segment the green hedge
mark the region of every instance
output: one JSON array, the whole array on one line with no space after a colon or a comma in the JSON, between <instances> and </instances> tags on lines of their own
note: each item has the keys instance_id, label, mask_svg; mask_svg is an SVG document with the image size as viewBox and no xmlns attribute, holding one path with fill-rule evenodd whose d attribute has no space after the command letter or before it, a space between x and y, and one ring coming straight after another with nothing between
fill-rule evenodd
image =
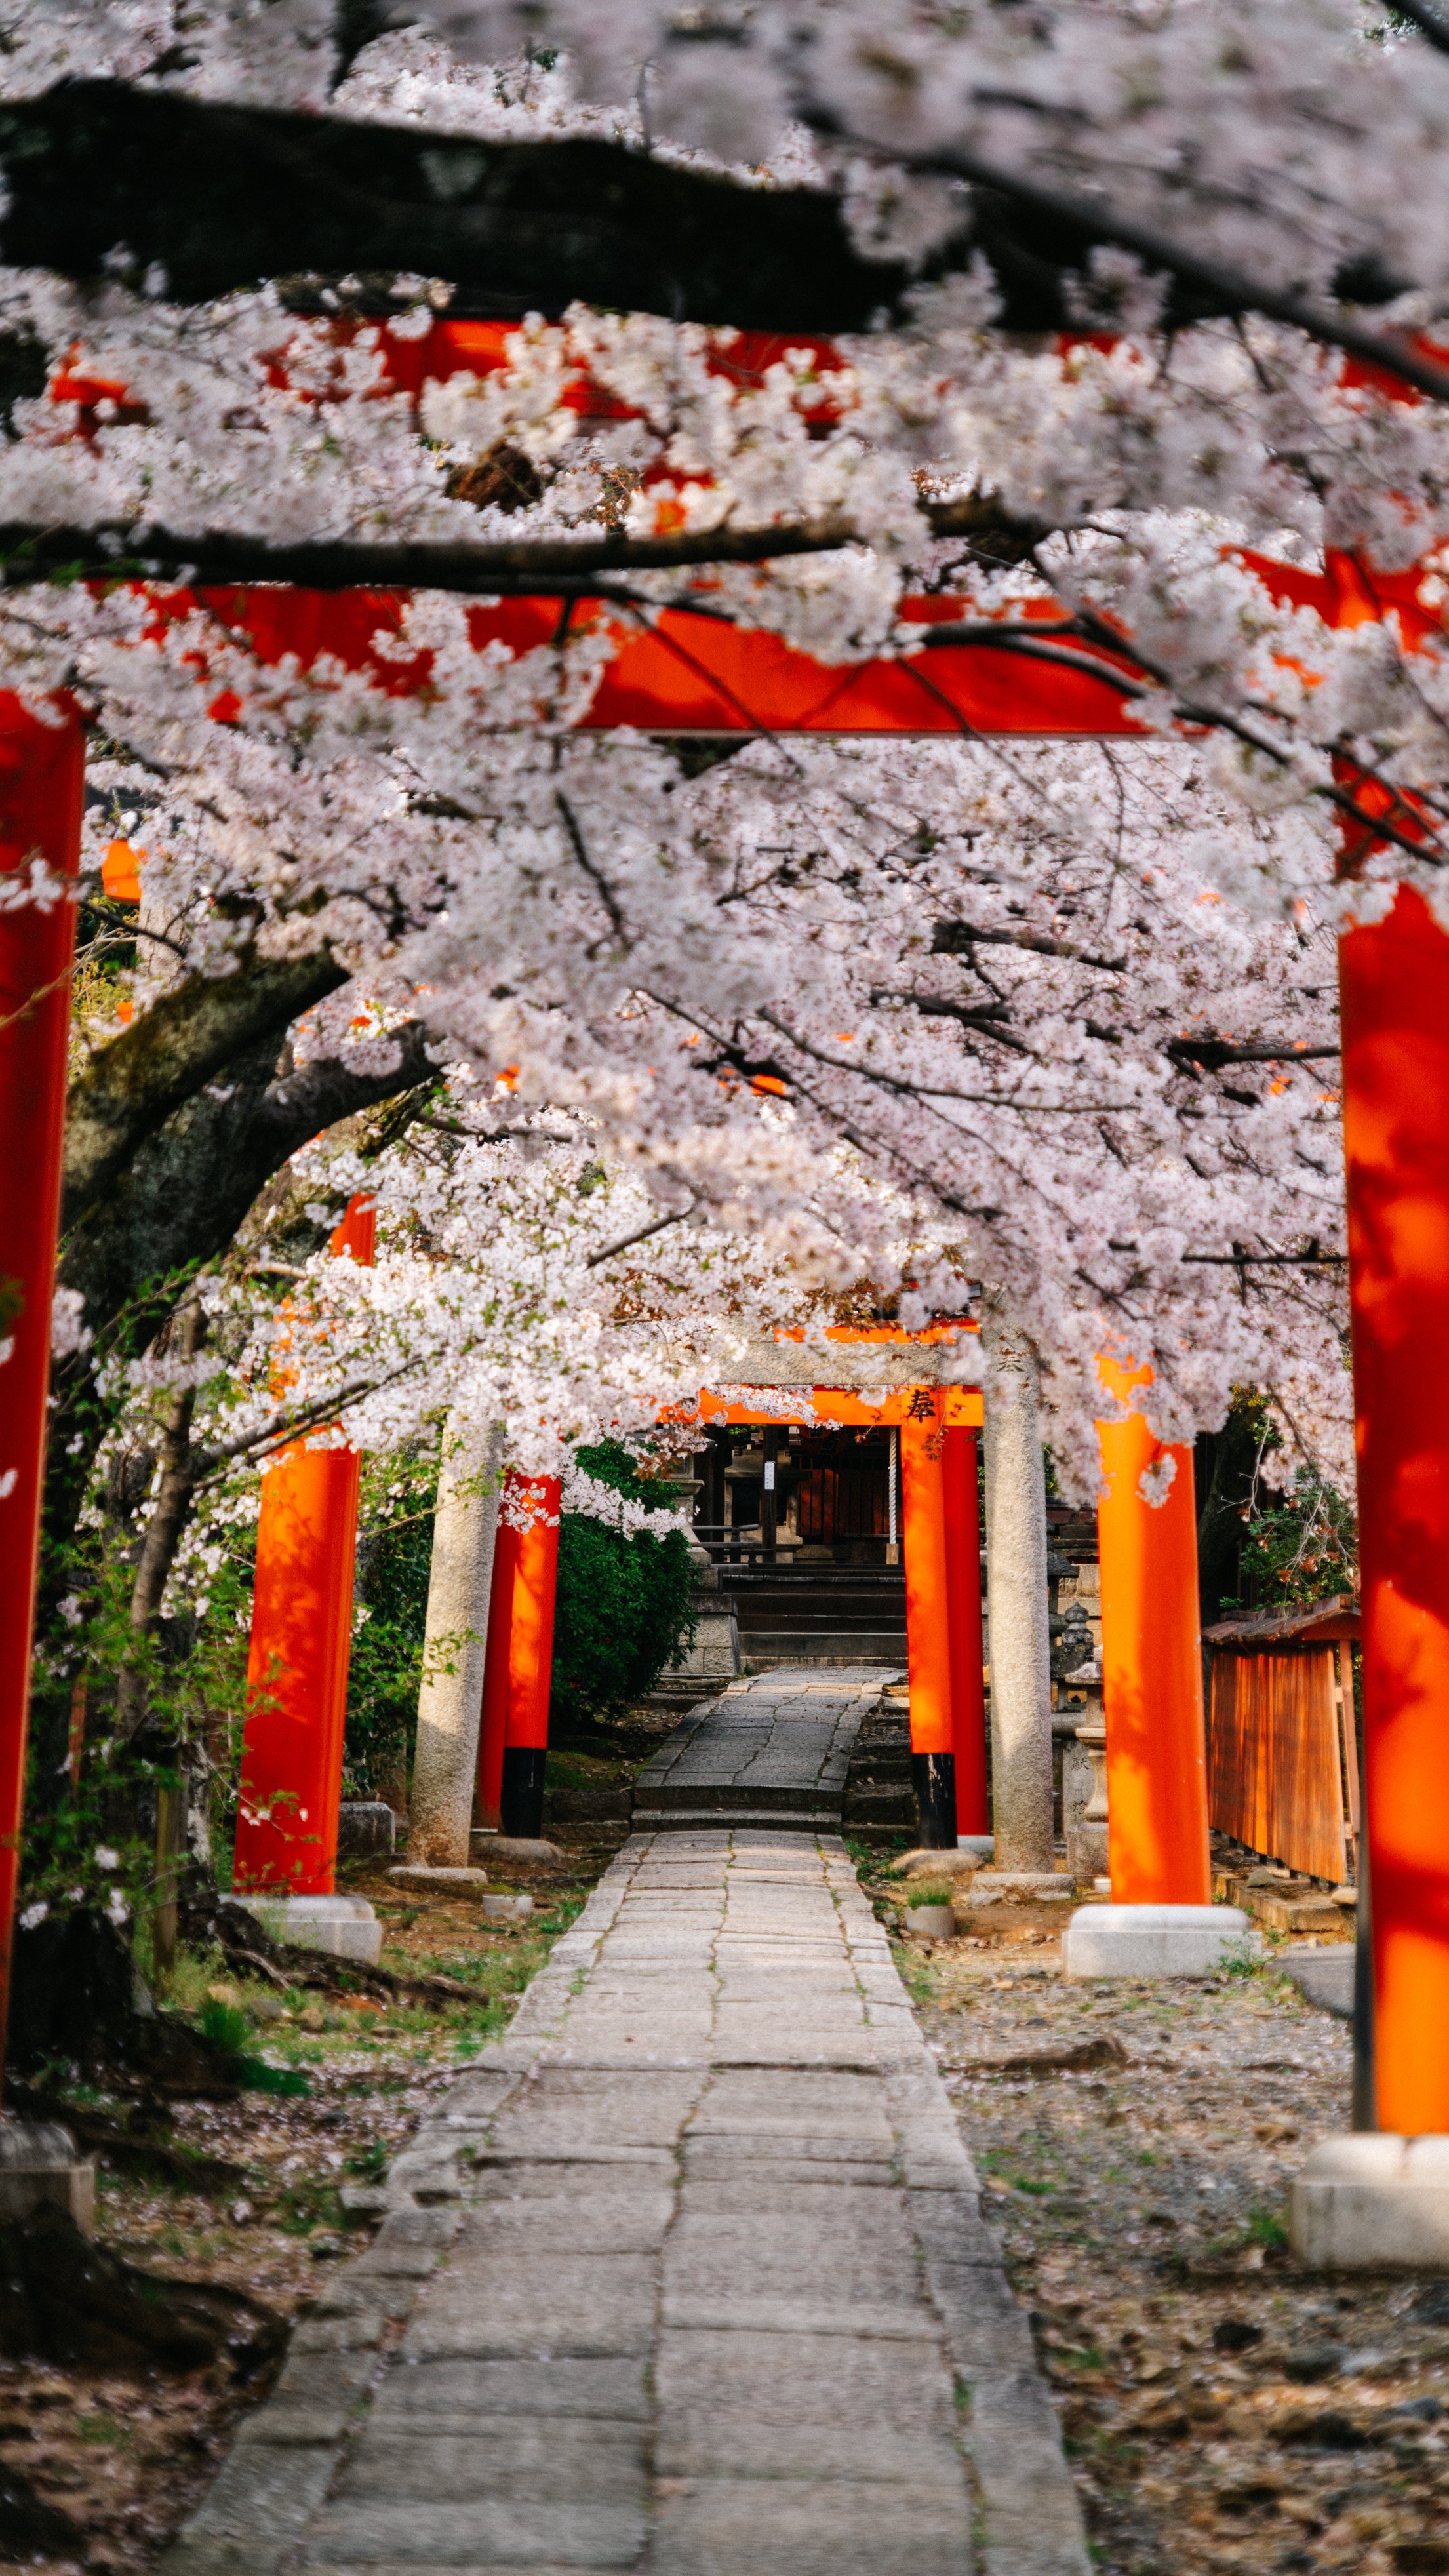
<instances>
[{"instance_id":1,"label":"green hedge","mask_svg":"<svg viewBox=\"0 0 1449 2576\"><path fill-rule=\"evenodd\" d=\"M550 1723L563 1728L621 1712L653 1688L679 1648L692 1640L694 1627L689 1608L693 1574L685 1538L676 1532L661 1540L644 1531L629 1538L590 1516L566 1513L561 1521ZM618 1443L607 1442L579 1450L579 1463L596 1479L655 1508L666 1508L677 1499L669 1486L639 1477L629 1453Z\"/></svg>"}]
</instances>

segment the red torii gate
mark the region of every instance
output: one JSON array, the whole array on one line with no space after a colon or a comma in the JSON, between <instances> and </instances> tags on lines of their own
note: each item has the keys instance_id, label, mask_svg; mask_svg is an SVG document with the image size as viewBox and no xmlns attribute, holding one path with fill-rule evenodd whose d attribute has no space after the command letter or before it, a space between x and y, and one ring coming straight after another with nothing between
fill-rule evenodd
<instances>
[{"instance_id":1,"label":"red torii gate","mask_svg":"<svg viewBox=\"0 0 1449 2576\"><path fill-rule=\"evenodd\" d=\"M1366 1776L1373 1883L1380 2123L1407 2134L1449 2131L1449 1745L1438 1713L1449 1693L1449 1364L1441 1322L1449 1280L1449 939L1417 896L1401 891L1388 918L1343 939L1344 1083L1363 1561ZM614 622L618 649L585 722L658 731L1123 735L1139 731L1110 656L1085 654L1098 673L1033 662L980 641L931 649L927 671L912 657L826 670L777 640L673 609L630 631L607 600L576 603L573 618ZM0 1277L13 1283L16 1353L0 1374L0 1504L14 1502L11 1545L0 1558L0 1612L8 1641L29 1636L59 1162L71 908L4 914L0 1092L15 1170L27 1179L0 1207ZM1181 1532L1113 1480L1119 1529L1129 1529L1137 1628L1105 1636L1115 1895L1120 1899L1196 1902L1205 1860L1205 1816L1189 1785L1202 1764L1201 1702L1153 1711L1145 1790L1128 1779L1113 1672L1181 1666L1186 1597ZM13 876L33 851L73 873L77 850L79 746L74 724L41 725L14 700L0 701L0 848ZM418 686L427 663L380 664L368 639L400 617L392 597L260 590L215 596L267 660L328 649L390 688ZM1342 557L1315 576L1254 558L1254 567L1281 596L1313 601L1332 624L1397 613L1412 644L1429 624L1413 574L1382 580ZM0 1941L8 1945L24 1748L24 1667L12 1652L0 1670L0 1838ZM544 598L471 611L475 641L504 640L520 651L553 638L557 612ZM437 324L438 345L406 344L419 373L498 362L473 335L503 336L509 326ZM908 604L906 620L954 616L951 602ZM1174 1452L1184 1497L1191 1452Z\"/></svg>"}]
</instances>

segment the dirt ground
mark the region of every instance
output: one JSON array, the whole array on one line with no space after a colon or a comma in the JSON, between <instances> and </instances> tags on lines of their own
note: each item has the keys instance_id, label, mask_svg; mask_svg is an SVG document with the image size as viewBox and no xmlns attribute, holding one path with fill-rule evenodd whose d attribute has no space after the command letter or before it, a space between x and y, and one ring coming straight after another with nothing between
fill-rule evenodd
<instances>
[{"instance_id":1,"label":"dirt ground","mask_svg":"<svg viewBox=\"0 0 1449 2576\"><path fill-rule=\"evenodd\" d=\"M523 1928L486 1922L475 1906L453 1900L401 1898L379 1868L344 1870L338 1881L370 1897L384 1923L383 1965L405 1973L440 1972L475 1987L478 2000L437 2010L273 1990L236 1977L218 1955L183 1957L172 2003L195 2007L216 1986L256 2018L256 2051L275 2067L301 2074L309 2089L297 2098L246 2089L232 2102L175 2103L173 2137L235 2169L216 2190L200 2193L97 2164L97 2238L159 2276L224 2282L253 2294L290 2319L305 2313L328 2264L360 2248L370 2228L344 2211L343 2188L374 2181L433 2099L508 2021L522 1991L610 1855L602 1849L570 1855L561 1868L493 1873L494 1885L531 1891L538 1912ZM0 2494L8 2471L19 2470L41 2501L69 2515L77 2537L60 2556L0 2547L0 2568L122 2576L148 2569L209 2484L243 2411L266 2394L265 2383L239 2387L226 2367L195 2373L102 2374L0 2359ZM71 2095L82 2107L105 2111L107 2096L83 2085Z\"/></svg>"},{"instance_id":2,"label":"dirt ground","mask_svg":"<svg viewBox=\"0 0 1449 2576\"><path fill-rule=\"evenodd\" d=\"M1029 1920L1029 1938L988 1948L901 1942L897 1952L953 2100L1057 2403L1102 2576L1330 2575L1449 2570L1449 2281L1334 2280L1304 2274L1287 2250L1289 2180L1314 2142L1349 2125L1350 2042L1347 2024L1307 2005L1273 1961L1219 1978L1162 1985L1064 1986L1057 1941ZM1102 2063L1074 2072L1008 2064L1092 2046Z\"/></svg>"}]
</instances>

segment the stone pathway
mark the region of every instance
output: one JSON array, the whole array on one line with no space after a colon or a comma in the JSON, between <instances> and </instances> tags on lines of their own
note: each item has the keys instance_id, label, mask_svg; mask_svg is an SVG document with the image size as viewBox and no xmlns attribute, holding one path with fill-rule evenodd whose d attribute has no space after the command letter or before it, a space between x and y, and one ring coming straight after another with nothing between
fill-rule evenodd
<instances>
[{"instance_id":1,"label":"stone pathway","mask_svg":"<svg viewBox=\"0 0 1449 2576\"><path fill-rule=\"evenodd\" d=\"M770 1822L780 1827L839 1826L851 1750L862 1721L875 1706L884 1686L900 1677L891 1669L865 1666L779 1668L730 1684L721 1697L702 1704L680 1725L637 1777L634 1814L635 1828L665 1830Z\"/></svg>"},{"instance_id":2,"label":"stone pathway","mask_svg":"<svg viewBox=\"0 0 1449 2576\"><path fill-rule=\"evenodd\" d=\"M1088 2554L1056 2424L944 2091L878 1926L838 1837L761 1826L632 1836L528 1992L508 2035L468 2069L389 2174L387 2215L374 2245L335 2279L299 2330L276 2394L249 2421L209 2497L164 2561L167 2576L436 2576L559 2576L576 2569L635 2569L643 2576L1050 2576L1087 2576ZM799 1721L783 1714L767 1730L766 1750ZM815 1785L837 1755L812 1749Z\"/></svg>"}]
</instances>

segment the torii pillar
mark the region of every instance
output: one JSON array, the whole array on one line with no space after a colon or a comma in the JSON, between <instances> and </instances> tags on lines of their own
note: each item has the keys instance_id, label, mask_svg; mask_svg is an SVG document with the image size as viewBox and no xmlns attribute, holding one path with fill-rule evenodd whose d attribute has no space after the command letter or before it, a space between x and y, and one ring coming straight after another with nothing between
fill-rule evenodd
<instances>
[{"instance_id":1,"label":"torii pillar","mask_svg":"<svg viewBox=\"0 0 1449 2576\"><path fill-rule=\"evenodd\" d=\"M49 876L33 899L0 908L0 1139L5 1159L0 1201L0 1335L12 1348L0 1371L0 2053L6 2028L13 1921L19 1871L58 1221L60 1205L75 908L70 889L78 868L83 776L83 744L79 723L67 712L46 723L6 692L0 695L0 884L8 896L39 861Z\"/></svg>"},{"instance_id":2,"label":"torii pillar","mask_svg":"<svg viewBox=\"0 0 1449 2576\"><path fill-rule=\"evenodd\" d=\"M1449 940L1420 894L1403 888L1382 921L1349 930L1339 944L1362 1597L1362 1673L1367 1870L1360 1879L1359 1904L1372 1906L1371 1974L1358 1998L1358 2133L1315 2147L1291 2189L1291 2236L1300 2260L1328 2270L1449 2269L1449 1330Z\"/></svg>"},{"instance_id":3,"label":"torii pillar","mask_svg":"<svg viewBox=\"0 0 1449 2576\"><path fill-rule=\"evenodd\" d=\"M1063 1957L1067 1976L1203 1976L1221 1965L1225 1951L1250 1933L1247 1918L1236 1909L1212 1905L1192 1448L1160 1442L1129 1400L1152 1376L1103 1355L1097 1374L1121 1416L1098 1424L1103 1483L1098 1507L1104 1713L1106 1723L1111 1903L1080 1908L1068 1926Z\"/></svg>"},{"instance_id":4,"label":"torii pillar","mask_svg":"<svg viewBox=\"0 0 1449 2576\"><path fill-rule=\"evenodd\" d=\"M335 1892L335 1875L354 1584L361 1455L352 1447L315 1448L302 1439L286 1449L263 1477L234 1864L234 1892L276 1938L375 1963L381 1948L381 1926L365 1898ZM376 1217L371 1201L355 1195L330 1241L332 1254L372 1262Z\"/></svg>"},{"instance_id":5,"label":"torii pillar","mask_svg":"<svg viewBox=\"0 0 1449 2576\"><path fill-rule=\"evenodd\" d=\"M542 1831L561 1500L559 1481L550 1477L528 1478L510 1468L505 1478L494 1549L479 1748L478 1807L485 1828L497 1827L505 1837L537 1841Z\"/></svg>"}]
</instances>

